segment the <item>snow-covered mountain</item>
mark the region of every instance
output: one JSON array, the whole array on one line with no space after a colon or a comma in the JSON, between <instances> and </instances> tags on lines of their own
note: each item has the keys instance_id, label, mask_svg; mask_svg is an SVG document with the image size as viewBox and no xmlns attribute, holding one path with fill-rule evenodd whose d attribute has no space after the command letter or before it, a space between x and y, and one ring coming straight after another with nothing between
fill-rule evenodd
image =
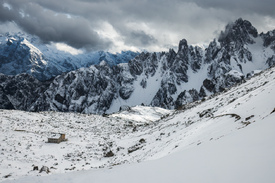
<instances>
[{"instance_id":1,"label":"snow-covered mountain","mask_svg":"<svg viewBox=\"0 0 275 183\"><path fill-rule=\"evenodd\" d=\"M256 28L247 20L239 19L234 22L227 25L224 31L222 31L218 39L213 40L206 49L196 46L188 45L187 39L180 40L177 52L171 48L168 52L163 52L153 53L145 52L138 55L127 63L118 64L110 66L106 61L102 61L97 65L93 65L66 73L56 76L45 89L43 82L40 97L33 100L34 102L26 107L25 110L38 111L46 111L50 110L55 111L89 113L94 113L99 114L116 112L123 106L148 105L162 107L168 109L174 109L179 108L190 102L196 101L215 93L221 92L261 71L270 67L275 64L275 30L265 33L258 34ZM11 103L14 109L23 109L13 105L13 101L16 96L2 92L6 97L1 98L10 100L4 103ZM5 87L4 83L1 87Z\"/></svg>"},{"instance_id":2,"label":"snow-covered mountain","mask_svg":"<svg viewBox=\"0 0 275 183\"><path fill-rule=\"evenodd\" d=\"M85 113L96 113L100 114L118 111L120 107L124 105L133 106L142 104L163 107L169 109L177 108L190 102L198 100L204 97L224 90L252 75L275 64L275 30L267 33L258 34L257 30L246 20L238 19L237 21L226 26L225 31L221 32L220 36L218 40L213 40L205 50L199 47L190 45L184 39L180 41L177 52L170 48L169 52L153 53L142 53L127 63L109 67L104 61L99 65L84 68L56 77L50 86L43 95L32 108L35 111L45 110L68 111L73 111Z\"/></svg>"},{"instance_id":3,"label":"snow-covered mountain","mask_svg":"<svg viewBox=\"0 0 275 183\"><path fill-rule=\"evenodd\" d=\"M23 73L27 73L42 81L48 80L54 77L63 73L78 69L82 67L89 67L90 65L99 64L102 60L106 61L110 65L115 65L121 63L126 63L133 58L138 55L138 52L124 51L120 53L114 54L107 52L100 51L96 52L85 53L73 55L68 52L60 51L54 45L45 44L37 37L33 36L23 33L7 33L0 36L0 73L8 75L15 75Z\"/></svg>"},{"instance_id":4,"label":"snow-covered mountain","mask_svg":"<svg viewBox=\"0 0 275 183\"><path fill-rule=\"evenodd\" d=\"M0 116L0 181L21 183L34 182L56 182L60 183L91 182L191 182L211 182L215 183L222 182L274 182L275 158L274 160L275 148L274 140L275 100L275 68L272 67L229 89L195 102L190 103L183 108L176 110L168 110L155 107L139 106L130 108L124 107L122 111L105 117L97 115L92 115L73 113L45 112L35 113L11 110L0 110ZM48 137L54 133L65 133L68 140L59 144L46 143ZM49 174L33 170L35 166L47 166L50 170Z\"/></svg>"}]
</instances>

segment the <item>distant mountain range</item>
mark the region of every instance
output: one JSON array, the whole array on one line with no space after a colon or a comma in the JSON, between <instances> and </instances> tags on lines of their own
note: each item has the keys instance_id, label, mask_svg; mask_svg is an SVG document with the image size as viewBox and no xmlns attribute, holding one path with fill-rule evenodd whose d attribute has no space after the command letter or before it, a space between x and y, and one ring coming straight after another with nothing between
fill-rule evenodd
<instances>
[{"instance_id":1,"label":"distant mountain range","mask_svg":"<svg viewBox=\"0 0 275 183\"><path fill-rule=\"evenodd\" d=\"M26 39L10 38L6 41L0 55L7 55L1 57L1 72L5 74L15 74L25 72L37 78L24 74L13 76L0 75L0 107L5 108L38 111L48 110L103 114L118 111L120 107L125 105L132 106L140 104L155 106L171 109L178 108L190 102L198 100L215 93L223 91L239 82L243 82L254 74L275 64L275 30L259 34L256 28L248 21L241 18L232 23L228 24L217 40L215 39L204 49L200 47L189 45L185 39L181 40L177 51L170 48L169 52L145 53L140 54L128 52L130 56L126 58L137 56L126 63L116 64L124 61L111 61L107 59L98 59L97 64L102 60L106 60L97 65L88 64L78 65L81 59L77 57L70 57L70 59L58 59L59 54L55 54L51 51L43 52L30 46L32 42ZM44 82L43 80L50 78L57 75L54 79ZM21 49L16 49L18 44ZM9 51L13 49L19 52ZM45 44L40 46L46 48ZM61 65L57 64L61 60ZM50 62L46 60L54 60Z\"/></svg>"},{"instance_id":2,"label":"distant mountain range","mask_svg":"<svg viewBox=\"0 0 275 183\"><path fill-rule=\"evenodd\" d=\"M35 36L30 35L23 33L7 33L4 35L0 35L0 73L7 75L16 75L22 73L27 73L33 76L37 79L43 81L51 79L63 73L78 69L82 67L88 67L92 65L98 64L102 61L106 61L110 65L116 65L120 63L126 63L140 53L129 51L123 51L120 53L114 54L107 52L102 51L83 53L84 54L73 55L67 52L61 51L54 46L41 42L39 38Z\"/></svg>"}]
</instances>

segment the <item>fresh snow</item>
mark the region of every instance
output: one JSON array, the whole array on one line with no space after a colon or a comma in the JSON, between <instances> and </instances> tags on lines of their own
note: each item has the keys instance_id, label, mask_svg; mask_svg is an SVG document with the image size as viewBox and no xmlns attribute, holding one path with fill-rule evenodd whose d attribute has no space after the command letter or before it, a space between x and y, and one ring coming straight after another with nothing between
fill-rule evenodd
<instances>
[{"instance_id":1,"label":"fresh snow","mask_svg":"<svg viewBox=\"0 0 275 183\"><path fill-rule=\"evenodd\" d=\"M275 94L275 68L271 68L241 84L236 85L227 91L209 97L204 101L199 101L186 105L184 109L171 111L141 106L133 107L128 111L124 111L104 117L103 116L53 112L33 113L18 111L0 110L0 141L1 152L0 157L0 177L2 182L17 182L21 183L30 182L56 182L60 183L87 182L171 182L231 182L275 182L275 145L274 141L275 135ZM47 137L54 132L65 133L68 141L57 144L46 143ZM51 172L47 174L32 170L32 165L36 165L40 168L44 165L49 167ZM112 151L114 156L104 157L108 151Z\"/></svg>"},{"instance_id":2,"label":"fresh snow","mask_svg":"<svg viewBox=\"0 0 275 183\"><path fill-rule=\"evenodd\" d=\"M218 140L207 144L203 144L187 150L175 153L164 158L153 161L149 161L137 164L117 166L112 169L93 170L54 175L46 177L28 177L15 181L21 183L37 182L44 183L53 182L60 183L73 183L77 182L86 183L103 183L111 182L126 183L155 182L162 183L171 182L175 183L188 182L198 183L209 182L221 182L225 183L240 182L258 183L261 182L275 182L275 177L274 173L275 169L274 152L275 154L274 142L273 145L275 124L273 121L275 117L271 118L264 120L260 123L254 125Z\"/></svg>"},{"instance_id":3,"label":"fresh snow","mask_svg":"<svg viewBox=\"0 0 275 183\"><path fill-rule=\"evenodd\" d=\"M198 72L194 72L189 66L189 68L187 72L188 78L188 83L181 85L177 85L177 91L181 91L195 89L196 89L198 92L203 84L203 80L206 78L207 78L208 73L208 69L209 65L205 64L207 65L202 65L202 67Z\"/></svg>"},{"instance_id":4,"label":"fresh snow","mask_svg":"<svg viewBox=\"0 0 275 183\"><path fill-rule=\"evenodd\" d=\"M157 107L140 106L131 107L129 111L123 111L110 115L113 117L120 118L126 120L131 120L142 123L151 122L153 122L159 120L160 117L164 115L167 115L172 112L169 110ZM151 115L148 115L149 114Z\"/></svg>"},{"instance_id":5,"label":"fresh snow","mask_svg":"<svg viewBox=\"0 0 275 183\"><path fill-rule=\"evenodd\" d=\"M269 47L267 47L267 48L263 46L263 40L260 36L256 38L254 38L255 43L253 44L248 44L247 46L252 55L252 60L251 62L247 62L243 67L242 66L244 75L245 75L254 70L262 70L267 69L268 65L265 64L265 61L274 54L274 51Z\"/></svg>"}]
</instances>

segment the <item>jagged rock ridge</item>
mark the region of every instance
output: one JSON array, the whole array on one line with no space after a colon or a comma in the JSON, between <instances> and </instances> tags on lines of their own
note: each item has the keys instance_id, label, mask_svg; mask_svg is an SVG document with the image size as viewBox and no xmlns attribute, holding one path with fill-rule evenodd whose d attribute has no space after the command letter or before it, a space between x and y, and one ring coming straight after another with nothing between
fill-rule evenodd
<instances>
[{"instance_id":1,"label":"jagged rock ridge","mask_svg":"<svg viewBox=\"0 0 275 183\"><path fill-rule=\"evenodd\" d=\"M179 107L187 103L197 100L214 93L220 92L250 76L259 70L263 70L275 64L275 36L274 31L258 34L257 30L246 20L239 19L227 25L225 31L221 32L220 37L212 41L206 49L191 45L184 39L180 41L177 52L172 49L168 52L152 53L142 53L127 63L110 66L104 61L99 64L60 75L55 78L45 92L33 103L29 109L35 111L47 110L68 111L72 111L86 113L96 113L100 114L118 111L120 107L126 105L131 106L141 104L156 106L172 109Z\"/></svg>"}]
</instances>

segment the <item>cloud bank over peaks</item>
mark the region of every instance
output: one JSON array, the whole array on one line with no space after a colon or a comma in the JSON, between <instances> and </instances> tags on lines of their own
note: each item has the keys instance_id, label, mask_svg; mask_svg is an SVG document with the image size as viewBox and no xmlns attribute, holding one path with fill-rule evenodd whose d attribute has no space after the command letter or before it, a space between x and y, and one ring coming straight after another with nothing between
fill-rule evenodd
<instances>
[{"instance_id":1,"label":"cloud bank over peaks","mask_svg":"<svg viewBox=\"0 0 275 183\"><path fill-rule=\"evenodd\" d=\"M43 42L50 43L59 43L66 44L77 49L82 49L90 51L102 50L114 52L124 50L129 50L136 51L140 50L157 51L165 51L170 47L175 47L181 39L186 38L189 44L200 44L204 42L208 42L214 38L223 30L226 24L241 17L250 21L260 31L269 31L275 24L275 14L273 10L275 6L275 2L271 0L260 0L226 1L212 0L208 1L198 0L173 0L169 1L163 0L142 0L140 1L128 0L49 0L45 1L35 0L0 0L0 32L11 30L23 31L40 37Z\"/></svg>"}]
</instances>

